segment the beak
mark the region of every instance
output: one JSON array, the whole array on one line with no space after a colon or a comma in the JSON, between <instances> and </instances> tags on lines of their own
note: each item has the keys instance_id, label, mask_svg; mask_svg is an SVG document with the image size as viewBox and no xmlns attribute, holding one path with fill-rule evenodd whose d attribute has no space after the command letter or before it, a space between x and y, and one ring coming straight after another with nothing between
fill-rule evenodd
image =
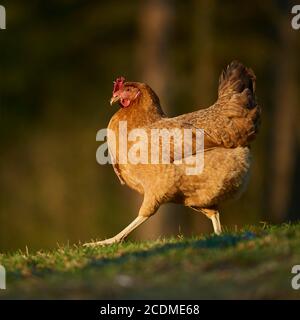
<instances>
[{"instance_id":1,"label":"beak","mask_svg":"<svg viewBox=\"0 0 300 320\"><path fill-rule=\"evenodd\" d=\"M118 96L113 96L110 101L110 104L111 106L115 103L120 100L120 97Z\"/></svg>"}]
</instances>

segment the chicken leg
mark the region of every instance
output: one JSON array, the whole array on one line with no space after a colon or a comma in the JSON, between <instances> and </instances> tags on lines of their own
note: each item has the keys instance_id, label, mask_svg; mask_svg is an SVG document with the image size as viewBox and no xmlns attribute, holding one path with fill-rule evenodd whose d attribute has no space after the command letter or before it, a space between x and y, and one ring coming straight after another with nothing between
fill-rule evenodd
<instances>
[{"instance_id":1,"label":"chicken leg","mask_svg":"<svg viewBox=\"0 0 300 320\"><path fill-rule=\"evenodd\" d=\"M160 204L159 202L152 198L151 197L145 196L143 202L143 203L139 211L139 215L125 228L115 236L101 241L93 242L84 244L84 246L92 247L103 246L121 242L133 231L139 226L147 220L156 212Z\"/></svg>"},{"instance_id":2,"label":"chicken leg","mask_svg":"<svg viewBox=\"0 0 300 320\"><path fill-rule=\"evenodd\" d=\"M221 225L219 217L219 212L217 212L213 214L210 218L212 221L213 226L214 230L214 232L218 235L219 235L223 232L222 231Z\"/></svg>"},{"instance_id":3,"label":"chicken leg","mask_svg":"<svg viewBox=\"0 0 300 320\"><path fill-rule=\"evenodd\" d=\"M133 220L130 224L115 236L111 238L106 239L102 241L87 243L83 245L85 246L94 247L99 246L110 245L110 244L122 242L130 233L147 220L149 217L138 216L138 217Z\"/></svg>"},{"instance_id":4,"label":"chicken leg","mask_svg":"<svg viewBox=\"0 0 300 320\"><path fill-rule=\"evenodd\" d=\"M221 226L221 225L219 217L219 212L217 210L213 209L201 209L202 212L212 221L213 227L215 234L220 235L222 231Z\"/></svg>"},{"instance_id":5,"label":"chicken leg","mask_svg":"<svg viewBox=\"0 0 300 320\"><path fill-rule=\"evenodd\" d=\"M189 207L196 211L204 214L212 221L213 227L215 234L220 235L222 232L221 224L220 221L219 214L218 210L210 208L205 208Z\"/></svg>"}]
</instances>

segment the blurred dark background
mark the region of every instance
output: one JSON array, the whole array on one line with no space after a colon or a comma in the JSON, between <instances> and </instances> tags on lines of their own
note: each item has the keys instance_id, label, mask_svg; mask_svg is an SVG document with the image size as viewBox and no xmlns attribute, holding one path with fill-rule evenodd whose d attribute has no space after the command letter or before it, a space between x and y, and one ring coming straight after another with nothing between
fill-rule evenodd
<instances>
[{"instance_id":1,"label":"blurred dark background","mask_svg":"<svg viewBox=\"0 0 300 320\"><path fill-rule=\"evenodd\" d=\"M30 250L55 247L57 243L82 242L114 235L129 223L137 214L141 199L135 192L121 186L110 165L101 166L96 163L95 155L99 144L95 139L96 132L107 125L116 108L109 105L113 80L120 74L133 81L147 82L160 96L163 107L170 117L208 106L216 100L218 78L221 71L232 60L237 59L253 69L257 76L257 95L264 112L260 133L252 148L254 154L251 179L247 191L239 200L225 205L221 215L223 224L232 228L263 222L277 223L299 219L300 215L299 191L300 183L300 125L299 91L300 85L300 32L291 28L291 10L293 1L227 1L205 0L178 1L158 0L134 1L38 0L32 1L10 0L0 2L6 7L7 30L0 30L0 139L1 143L0 166L0 251L23 249L28 246ZM209 219L181 206L166 205L148 223L135 232L131 239L150 239L172 235L187 235L211 232L212 228Z\"/></svg>"}]
</instances>

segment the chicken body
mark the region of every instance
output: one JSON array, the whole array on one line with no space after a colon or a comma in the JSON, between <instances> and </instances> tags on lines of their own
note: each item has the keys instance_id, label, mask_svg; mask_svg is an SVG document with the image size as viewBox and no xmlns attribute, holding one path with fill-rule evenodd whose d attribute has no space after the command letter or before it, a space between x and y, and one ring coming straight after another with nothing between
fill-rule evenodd
<instances>
[{"instance_id":1,"label":"chicken body","mask_svg":"<svg viewBox=\"0 0 300 320\"><path fill-rule=\"evenodd\" d=\"M112 100L116 100L125 105L111 119L108 128L114 132L118 142L119 136L119 121L127 121L128 130L136 128L144 128L150 137L150 129L204 129L204 164L203 171L196 175L186 175L186 163L177 164L175 160L181 159L181 154L177 155L171 145L171 164L120 164L118 152L109 151L115 161L114 166L115 171L122 183L144 195L144 199L137 218L127 227L114 237L106 240L94 243L91 245L103 245L122 241L132 231L157 211L161 204L171 202L182 204L203 213L212 220L214 230L218 235L221 231L218 209L218 205L224 201L237 195L244 189L247 181L250 165L250 152L249 145L256 135L260 118L260 109L256 102L255 95L255 74L240 63L235 61L230 64L221 75L219 83L218 99L216 103L210 107L169 119L163 112L157 96L150 87L142 83L130 82L116 84ZM193 150L192 158L197 150Z\"/></svg>"},{"instance_id":2,"label":"chicken body","mask_svg":"<svg viewBox=\"0 0 300 320\"><path fill-rule=\"evenodd\" d=\"M239 193L247 181L250 164L250 151L248 147L239 147L231 149L219 148L215 148L204 153L204 164L203 171L198 175L187 175L186 170L187 164L128 164L119 166L123 180L129 187L144 195L144 203L147 207L139 213L142 215L149 216L155 213L156 209L162 204L168 202L179 203L189 207L201 209L216 207L220 203L228 198L232 198Z\"/></svg>"}]
</instances>

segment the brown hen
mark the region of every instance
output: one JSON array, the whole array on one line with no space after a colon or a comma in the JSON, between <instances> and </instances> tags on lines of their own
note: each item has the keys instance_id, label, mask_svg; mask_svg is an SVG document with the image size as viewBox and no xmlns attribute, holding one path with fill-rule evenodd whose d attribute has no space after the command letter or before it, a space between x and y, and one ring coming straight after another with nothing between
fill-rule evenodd
<instances>
[{"instance_id":1,"label":"brown hen","mask_svg":"<svg viewBox=\"0 0 300 320\"><path fill-rule=\"evenodd\" d=\"M204 164L203 171L195 176L186 174L187 163L177 163L184 155L177 153L171 140L170 160L168 164L121 163L119 152L112 150L110 140L108 140L111 155L114 161L114 169L122 184L126 184L131 188L144 195L143 202L136 219L123 230L113 238L89 244L90 245L104 245L122 241L136 228L144 222L157 211L161 204L168 202L180 203L191 208L203 213L212 220L214 231L217 235L221 233L221 227L218 209L220 203L239 194L243 189L247 180L250 164L250 155L249 144L254 139L257 132L260 118L260 108L257 104L255 96L255 76L252 70L245 67L241 63L234 61L223 71L219 79L218 98L215 104L207 108L169 119L162 110L159 99L152 89L146 84L134 82L125 82L125 78L118 78L115 82L111 103L119 102L121 107L112 118L108 126L116 135L116 141L119 141L119 121L127 121L128 132L135 128L141 128L145 130L150 138L150 129L204 129ZM192 141L192 156L196 153L195 141ZM196 135L192 134L194 140ZM119 146L117 142L117 151Z\"/></svg>"}]
</instances>

